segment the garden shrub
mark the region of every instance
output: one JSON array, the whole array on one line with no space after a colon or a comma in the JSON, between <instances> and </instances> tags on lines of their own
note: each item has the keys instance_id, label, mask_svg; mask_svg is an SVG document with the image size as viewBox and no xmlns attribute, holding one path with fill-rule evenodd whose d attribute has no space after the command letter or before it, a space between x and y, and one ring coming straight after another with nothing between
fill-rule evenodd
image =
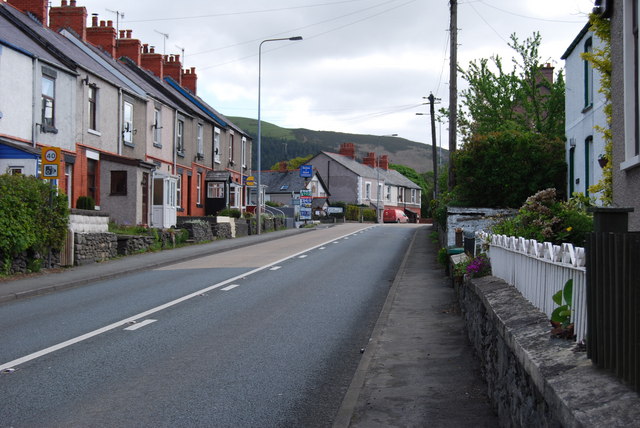
<instances>
[{"instance_id":1,"label":"garden shrub","mask_svg":"<svg viewBox=\"0 0 640 428\"><path fill-rule=\"evenodd\" d=\"M527 238L534 239L540 242L551 242L555 244L571 243L577 246L583 246L587 234L593 230L593 219L586 209L589 202L584 197L576 196L565 202L556 200L556 189L549 188L538 192L528 198L515 217L505 220L494 225L492 229L494 233Z\"/></svg>"},{"instance_id":2,"label":"garden shrub","mask_svg":"<svg viewBox=\"0 0 640 428\"><path fill-rule=\"evenodd\" d=\"M76 209L94 210L95 208L95 202L93 198L89 196L79 196L76 202Z\"/></svg>"},{"instance_id":3,"label":"garden shrub","mask_svg":"<svg viewBox=\"0 0 640 428\"><path fill-rule=\"evenodd\" d=\"M240 210L231 208L226 208L220 211L219 211L217 215L222 216L226 216L238 219L241 218L242 214Z\"/></svg>"},{"instance_id":4,"label":"garden shrub","mask_svg":"<svg viewBox=\"0 0 640 428\"><path fill-rule=\"evenodd\" d=\"M19 253L28 250L44 254L48 249L60 249L64 241L68 224L69 211L67 207L67 197L62 193L52 194L49 184L33 176L13 175L0 175L0 252L5 258L4 268L11 264L6 262Z\"/></svg>"}]
</instances>

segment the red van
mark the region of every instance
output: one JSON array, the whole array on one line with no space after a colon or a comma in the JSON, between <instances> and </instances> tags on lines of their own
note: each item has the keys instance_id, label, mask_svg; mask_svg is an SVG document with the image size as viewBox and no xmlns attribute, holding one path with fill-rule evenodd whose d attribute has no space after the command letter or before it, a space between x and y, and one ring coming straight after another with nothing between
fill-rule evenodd
<instances>
[{"instance_id":1,"label":"red van","mask_svg":"<svg viewBox=\"0 0 640 428\"><path fill-rule=\"evenodd\" d=\"M407 216L402 210L398 209L384 209L383 214L383 223L405 223L409 222L409 218Z\"/></svg>"}]
</instances>

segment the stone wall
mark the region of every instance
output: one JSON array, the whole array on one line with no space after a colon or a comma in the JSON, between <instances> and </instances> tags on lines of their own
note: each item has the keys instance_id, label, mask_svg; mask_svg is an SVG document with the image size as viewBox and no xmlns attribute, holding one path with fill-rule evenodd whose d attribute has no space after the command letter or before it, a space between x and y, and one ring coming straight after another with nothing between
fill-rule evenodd
<instances>
[{"instance_id":1,"label":"stone wall","mask_svg":"<svg viewBox=\"0 0 640 428\"><path fill-rule=\"evenodd\" d=\"M441 241L444 247L455 246L455 229L461 229L465 232L475 232L481 230L487 231L495 223L508 217L514 216L517 210L505 209L479 208L451 207L447 207L447 224L446 229L441 237Z\"/></svg>"},{"instance_id":2,"label":"stone wall","mask_svg":"<svg viewBox=\"0 0 640 428\"><path fill-rule=\"evenodd\" d=\"M214 225L212 231L214 236L219 239L233 239L232 227L232 223L218 223Z\"/></svg>"},{"instance_id":3,"label":"stone wall","mask_svg":"<svg viewBox=\"0 0 640 428\"><path fill-rule=\"evenodd\" d=\"M105 233L74 233L75 265L82 265L90 263L103 261L117 256L118 245L117 234L107 232Z\"/></svg>"},{"instance_id":4,"label":"stone wall","mask_svg":"<svg viewBox=\"0 0 640 428\"><path fill-rule=\"evenodd\" d=\"M481 362L481 369L488 385L488 394L499 416L501 426L572 427L635 426L640 418L640 397L607 372L594 367L583 351L577 349L574 342L551 337L549 319L523 298L517 290L498 278L490 277L468 280L457 287L460 305L465 319L470 340Z\"/></svg>"},{"instance_id":5,"label":"stone wall","mask_svg":"<svg viewBox=\"0 0 640 428\"><path fill-rule=\"evenodd\" d=\"M124 256L143 252L148 251L152 247L155 242L154 237L150 236L126 235L117 235L117 254Z\"/></svg>"},{"instance_id":6,"label":"stone wall","mask_svg":"<svg viewBox=\"0 0 640 428\"><path fill-rule=\"evenodd\" d=\"M180 222L180 227L188 231L190 239L196 242L208 242L214 240L213 228L216 226L215 222L205 221L201 219L193 220Z\"/></svg>"}]
</instances>

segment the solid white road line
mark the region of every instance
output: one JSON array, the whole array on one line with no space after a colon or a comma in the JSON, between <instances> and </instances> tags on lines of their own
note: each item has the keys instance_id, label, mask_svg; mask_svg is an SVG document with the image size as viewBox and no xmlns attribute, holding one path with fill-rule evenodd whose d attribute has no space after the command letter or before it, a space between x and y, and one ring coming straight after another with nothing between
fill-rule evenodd
<instances>
[{"instance_id":1,"label":"solid white road line","mask_svg":"<svg viewBox=\"0 0 640 428\"><path fill-rule=\"evenodd\" d=\"M7 369L12 368L51 353L70 346L128 324L139 319L148 317L153 314L199 296L215 289L220 288L261 271L275 267L279 268L277 265L286 261L323 246L335 240L335 238L330 241L325 242L286 257L271 263L212 285L156 307L124 319L87 333L41 350L0 365L0 371ZM351 235L358 232L352 232L339 238Z\"/></svg>"},{"instance_id":2,"label":"solid white road line","mask_svg":"<svg viewBox=\"0 0 640 428\"><path fill-rule=\"evenodd\" d=\"M304 255L300 255L299 258L302 259L308 257L308 255L306 254L302 254Z\"/></svg>"},{"instance_id":3,"label":"solid white road line","mask_svg":"<svg viewBox=\"0 0 640 428\"><path fill-rule=\"evenodd\" d=\"M271 271L275 271L281 269L281 266L274 266L269 269Z\"/></svg>"},{"instance_id":4,"label":"solid white road line","mask_svg":"<svg viewBox=\"0 0 640 428\"><path fill-rule=\"evenodd\" d=\"M231 285L221 289L223 291L228 291L240 286L240 284L233 284Z\"/></svg>"},{"instance_id":5,"label":"solid white road line","mask_svg":"<svg viewBox=\"0 0 640 428\"><path fill-rule=\"evenodd\" d=\"M142 322L133 324L123 330L133 331L143 327L152 323L156 322L158 320L152 319L147 319L143 321Z\"/></svg>"}]
</instances>

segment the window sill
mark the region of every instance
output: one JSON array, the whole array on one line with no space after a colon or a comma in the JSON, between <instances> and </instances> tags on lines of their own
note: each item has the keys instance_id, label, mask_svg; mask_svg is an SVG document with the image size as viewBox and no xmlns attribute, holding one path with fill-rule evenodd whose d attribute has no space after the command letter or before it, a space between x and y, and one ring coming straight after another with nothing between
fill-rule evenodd
<instances>
[{"instance_id":1,"label":"window sill","mask_svg":"<svg viewBox=\"0 0 640 428\"><path fill-rule=\"evenodd\" d=\"M632 169L636 167L640 166L640 155L636 155L636 156L630 158L626 160L620 164L620 170L624 171Z\"/></svg>"},{"instance_id":2,"label":"window sill","mask_svg":"<svg viewBox=\"0 0 640 428\"><path fill-rule=\"evenodd\" d=\"M46 125L42 125L41 128L41 132L44 133L50 133L57 134L58 132L57 128L53 127L55 126Z\"/></svg>"},{"instance_id":3,"label":"window sill","mask_svg":"<svg viewBox=\"0 0 640 428\"><path fill-rule=\"evenodd\" d=\"M109 197L110 196L127 196L127 193L110 193Z\"/></svg>"},{"instance_id":4,"label":"window sill","mask_svg":"<svg viewBox=\"0 0 640 428\"><path fill-rule=\"evenodd\" d=\"M185 209L180 207L178 207L176 208L177 212L181 212L181 213L185 211Z\"/></svg>"},{"instance_id":5,"label":"window sill","mask_svg":"<svg viewBox=\"0 0 640 428\"><path fill-rule=\"evenodd\" d=\"M123 141L123 145L128 146L126 147L130 147L132 148L136 146L131 142L129 142Z\"/></svg>"},{"instance_id":6,"label":"window sill","mask_svg":"<svg viewBox=\"0 0 640 428\"><path fill-rule=\"evenodd\" d=\"M155 142L154 141L153 146L157 148L162 148L162 144L161 143L157 143Z\"/></svg>"},{"instance_id":7,"label":"window sill","mask_svg":"<svg viewBox=\"0 0 640 428\"><path fill-rule=\"evenodd\" d=\"M201 204L196 204L196 207L199 208L203 208L203 205Z\"/></svg>"},{"instance_id":8,"label":"window sill","mask_svg":"<svg viewBox=\"0 0 640 428\"><path fill-rule=\"evenodd\" d=\"M177 155L184 158L185 154L184 151L177 151Z\"/></svg>"},{"instance_id":9,"label":"window sill","mask_svg":"<svg viewBox=\"0 0 640 428\"><path fill-rule=\"evenodd\" d=\"M582 112L583 114L588 112L589 111L593 109L593 103L592 103L588 105L583 108Z\"/></svg>"},{"instance_id":10,"label":"window sill","mask_svg":"<svg viewBox=\"0 0 640 428\"><path fill-rule=\"evenodd\" d=\"M86 131L90 134L97 136L101 136L101 132L98 131L93 129L89 129Z\"/></svg>"}]
</instances>

